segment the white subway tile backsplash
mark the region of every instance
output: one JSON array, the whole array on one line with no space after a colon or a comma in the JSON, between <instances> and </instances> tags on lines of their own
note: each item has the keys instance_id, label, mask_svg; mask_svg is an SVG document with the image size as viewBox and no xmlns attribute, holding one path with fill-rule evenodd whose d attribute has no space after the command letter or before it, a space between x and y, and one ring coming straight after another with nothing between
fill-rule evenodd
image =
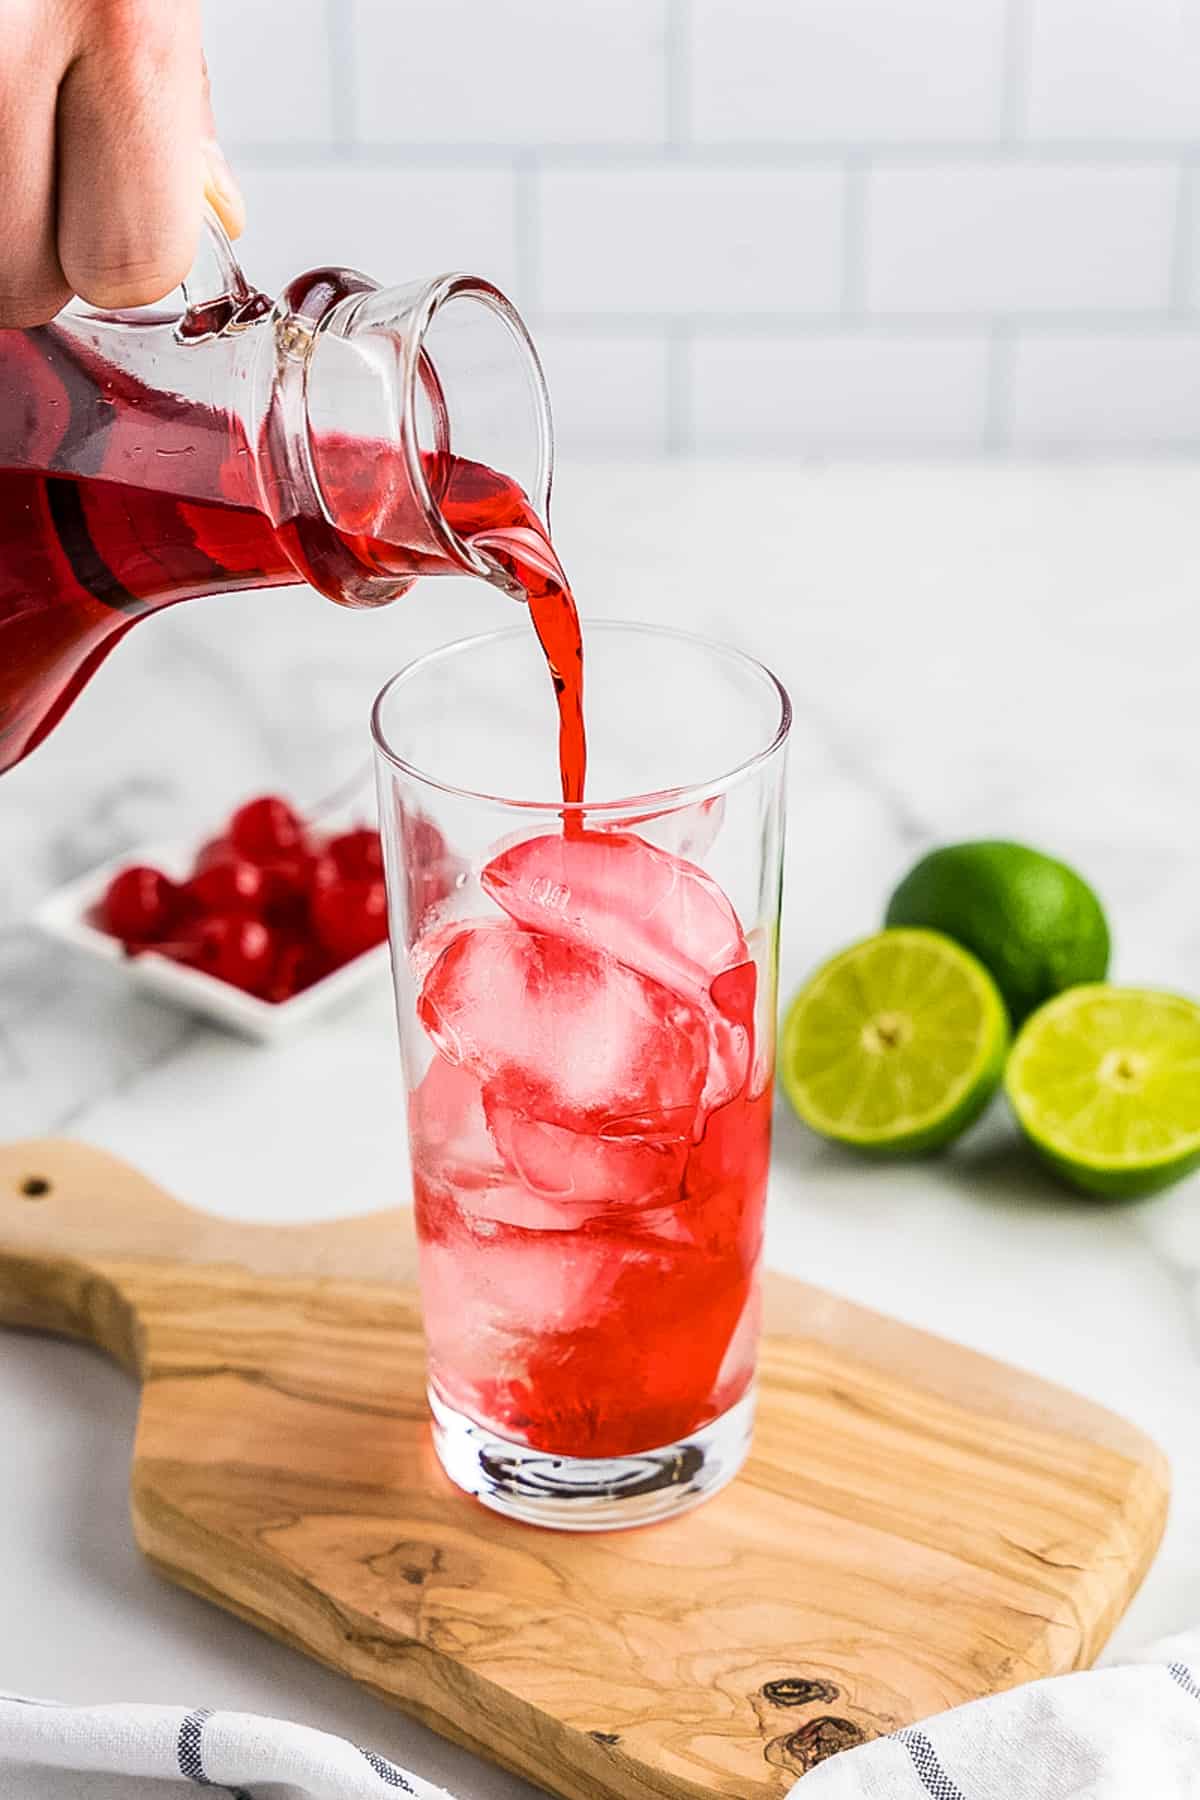
<instances>
[{"instance_id":1,"label":"white subway tile backsplash","mask_svg":"<svg viewBox=\"0 0 1200 1800\"><path fill-rule=\"evenodd\" d=\"M985 334L916 335L845 331L816 333L790 339L761 336L698 336L692 348L693 446L701 452L733 451L754 454L884 451L902 447L956 452L980 445L985 427L988 379L988 340Z\"/></svg>"},{"instance_id":2,"label":"white subway tile backsplash","mask_svg":"<svg viewBox=\"0 0 1200 1800\"><path fill-rule=\"evenodd\" d=\"M390 282L467 266L493 278L537 322L565 453L954 451L1011 441L1019 449L1200 447L1194 369L1200 361L1200 0L742 0L421 0L287 0L202 0L218 128L246 189L251 222L241 251L251 278L271 289L306 266L337 260Z\"/></svg>"},{"instance_id":3,"label":"white subway tile backsplash","mask_svg":"<svg viewBox=\"0 0 1200 1800\"><path fill-rule=\"evenodd\" d=\"M1178 176L1171 164L1093 165L1024 159L1001 163L946 162L877 168L868 178L865 220L865 289L867 310L876 313L1096 313L1163 309L1168 300Z\"/></svg>"},{"instance_id":4,"label":"white subway tile backsplash","mask_svg":"<svg viewBox=\"0 0 1200 1800\"><path fill-rule=\"evenodd\" d=\"M1017 341L1013 366L1011 442L1015 449L1026 451L1164 449L1200 449L1200 327L1132 333L1022 333Z\"/></svg>"},{"instance_id":5,"label":"white subway tile backsplash","mask_svg":"<svg viewBox=\"0 0 1200 1800\"><path fill-rule=\"evenodd\" d=\"M333 134L333 99L327 5L339 0L288 0L283 12L273 4L246 4L246 0L203 0L204 41L219 134L227 151L235 156L239 144L329 144Z\"/></svg>"},{"instance_id":6,"label":"white subway tile backsplash","mask_svg":"<svg viewBox=\"0 0 1200 1800\"><path fill-rule=\"evenodd\" d=\"M238 251L252 280L270 290L305 269L331 263L359 269L386 285L458 269L487 276L521 303L517 269L514 177L505 170L408 168L368 169L347 165L263 169L250 165L238 170L247 201L248 227Z\"/></svg>"},{"instance_id":7,"label":"white subway tile backsplash","mask_svg":"<svg viewBox=\"0 0 1200 1800\"><path fill-rule=\"evenodd\" d=\"M662 333L621 333L543 328L533 331L549 387L553 411L557 452L561 455L662 454L668 445L668 343Z\"/></svg>"},{"instance_id":8,"label":"white subway tile backsplash","mask_svg":"<svg viewBox=\"0 0 1200 1800\"><path fill-rule=\"evenodd\" d=\"M473 0L437 0L414 8L389 0L353 0L355 66L362 138L375 143L650 144L661 142L666 129L665 0L507 0L502 6Z\"/></svg>"},{"instance_id":9,"label":"white subway tile backsplash","mask_svg":"<svg viewBox=\"0 0 1200 1800\"><path fill-rule=\"evenodd\" d=\"M541 272L540 304L547 311L693 315L726 312L752 314L826 311L836 307L840 295L844 177L832 167L752 170L649 165L619 170L557 169L545 172L540 182L538 265Z\"/></svg>"},{"instance_id":10,"label":"white subway tile backsplash","mask_svg":"<svg viewBox=\"0 0 1200 1800\"><path fill-rule=\"evenodd\" d=\"M748 0L692 0L688 49L691 137L697 142L870 143L885 141L973 140L995 136L1001 128L1004 104L1006 0L903 0L903 4L885 4L883 0Z\"/></svg>"},{"instance_id":11,"label":"white subway tile backsplash","mask_svg":"<svg viewBox=\"0 0 1200 1800\"><path fill-rule=\"evenodd\" d=\"M1047 139L1146 141L1195 138L1200 127L1200 11L1193 0L1031 0L1029 76L1026 123L1030 136Z\"/></svg>"}]
</instances>

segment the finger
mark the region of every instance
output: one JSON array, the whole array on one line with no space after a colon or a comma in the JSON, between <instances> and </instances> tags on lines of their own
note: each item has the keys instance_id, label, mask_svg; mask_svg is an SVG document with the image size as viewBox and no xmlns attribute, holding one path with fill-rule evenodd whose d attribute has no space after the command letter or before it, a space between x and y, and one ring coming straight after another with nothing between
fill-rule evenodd
<instances>
[{"instance_id":1,"label":"finger","mask_svg":"<svg viewBox=\"0 0 1200 1800\"><path fill-rule=\"evenodd\" d=\"M55 222L55 110L58 70L21 55L19 50L6 59L11 70L21 68L19 83L10 75L0 83L0 290L0 327L25 327L48 322L72 295L59 263Z\"/></svg>"},{"instance_id":2,"label":"finger","mask_svg":"<svg viewBox=\"0 0 1200 1800\"><path fill-rule=\"evenodd\" d=\"M202 93L203 123L202 149L205 167L204 197L217 213L228 235L236 239L245 228L245 206L237 181L219 145L211 100L211 91L207 63L205 59L202 63L203 79Z\"/></svg>"},{"instance_id":3,"label":"finger","mask_svg":"<svg viewBox=\"0 0 1200 1800\"><path fill-rule=\"evenodd\" d=\"M203 182L201 146L203 107L198 0L121 0L104 10L102 31L71 66L60 90L58 114L58 251L63 273L76 292L94 305L108 308L153 303L180 283L193 262L199 229Z\"/></svg>"},{"instance_id":4,"label":"finger","mask_svg":"<svg viewBox=\"0 0 1200 1800\"><path fill-rule=\"evenodd\" d=\"M215 140L206 140L202 145L205 165L204 197L216 212L230 238L238 238L245 227L246 219L244 202L239 188L221 149Z\"/></svg>"}]
</instances>

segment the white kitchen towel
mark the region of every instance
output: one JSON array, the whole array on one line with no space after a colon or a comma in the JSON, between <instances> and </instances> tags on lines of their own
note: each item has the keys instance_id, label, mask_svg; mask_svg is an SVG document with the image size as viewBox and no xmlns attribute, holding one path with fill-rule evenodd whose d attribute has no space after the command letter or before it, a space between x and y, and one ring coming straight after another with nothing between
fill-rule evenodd
<instances>
[{"instance_id":1,"label":"white kitchen towel","mask_svg":"<svg viewBox=\"0 0 1200 1800\"><path fill-rule=\"evenodd\" d=\"M199 1790L210 1789L216 1800L397 1800L447 1800L445 1792L373 1751L307 1727L248 1714L134 1704L75 1707L0 1695L0 1798L8 1800L199 1800Z\"/></svg>"},{"instance_id":2,"label":"white kitchen towel","mask_svg":"<svg viewBox=\"0 0 1200 1800\"><path fill-rule=\"evenodd\" d=\"M798 1780L788 1800L1200 1800L1200 1629L1153 1646L1122 1665L1035 1682L961 1707L829 1759Z\"/></svg>"},{"instance_id":3,"label":"white kitchen towel","mask_svg":"<svg viewBox=\"0 0 1200 1800\"><path fill-rule=\"evenodd\" d=\"M829 1759L796 1782L788 1800L1200 1800L1200 1629L1146 1651L1125 1665L1038 1682L968 1705ZM137 1705L80 1708L0 1696L0 1797L4 1800L186 1800L198 1787L214 1789L214 1800L417 1800L447 1800L442 1791L378 1754L310 1728L239 1713Z\"/></svg>"}]
</instances>

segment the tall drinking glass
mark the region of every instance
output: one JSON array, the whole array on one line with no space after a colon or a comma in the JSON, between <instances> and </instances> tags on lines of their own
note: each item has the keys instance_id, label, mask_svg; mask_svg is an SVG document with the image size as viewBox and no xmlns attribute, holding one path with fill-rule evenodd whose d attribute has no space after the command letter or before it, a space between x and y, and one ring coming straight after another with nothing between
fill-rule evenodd
<instances>
[{"instance_id":1,"label":"tall drinking glass","mask_svg":"<svg viewBox=\"0 0 1200 1800\"><path fill-rule=\"evenodd\" d=\"M773 675L746 655L685 634L633 625L594 625L585 633L590 797L578 808L558 800L557 723L550 679L528 624L435 651L396 675L376 701L374 725L435 1443L450 1479L499 1512L551 1527L600 1530L668 1517L697 1503L735 1475L749 1444L759 1323L759 1269L769 1148L788 697Z\"/></svg>"}]
</instances>

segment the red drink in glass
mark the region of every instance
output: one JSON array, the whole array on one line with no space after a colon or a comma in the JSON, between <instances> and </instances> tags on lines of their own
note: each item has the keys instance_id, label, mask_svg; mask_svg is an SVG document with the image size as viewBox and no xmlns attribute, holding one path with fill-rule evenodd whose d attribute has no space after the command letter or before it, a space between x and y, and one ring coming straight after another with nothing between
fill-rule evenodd
<instances>
[{"instance_id":1,"label":"red drink in glass","mask_svg":"<svg viewBox=\"0 0 1200 1800\"><path fill-rule=\"evenodd\" d=\"M703 1498L735 1473L748 1444L759 1321L758 1281L769 1146L785 696L770 676L746 658L669 633L598 627L588 638L594 802L506 801L467 785L477 739L477 779L491 778L491 793L538 791L535 764L548 777L543 718L490 725L474 701L479 688L511 697L529 648L506 633L438 653L390 683L376 709L382 824L386 845L432 1406L439 1454L453 1479L501 1511L549 1525L596 1529L667 1516ZM689 787L668 778L680 756L678 724L694 702L714 715L712 778ZM605 801L602 783L633 794L614 767L622 758L664 781L643 799ZM462 709L447 720L442 678ZM657 704L638 705L639 684Z\"/></svg>"}]
</instances>

